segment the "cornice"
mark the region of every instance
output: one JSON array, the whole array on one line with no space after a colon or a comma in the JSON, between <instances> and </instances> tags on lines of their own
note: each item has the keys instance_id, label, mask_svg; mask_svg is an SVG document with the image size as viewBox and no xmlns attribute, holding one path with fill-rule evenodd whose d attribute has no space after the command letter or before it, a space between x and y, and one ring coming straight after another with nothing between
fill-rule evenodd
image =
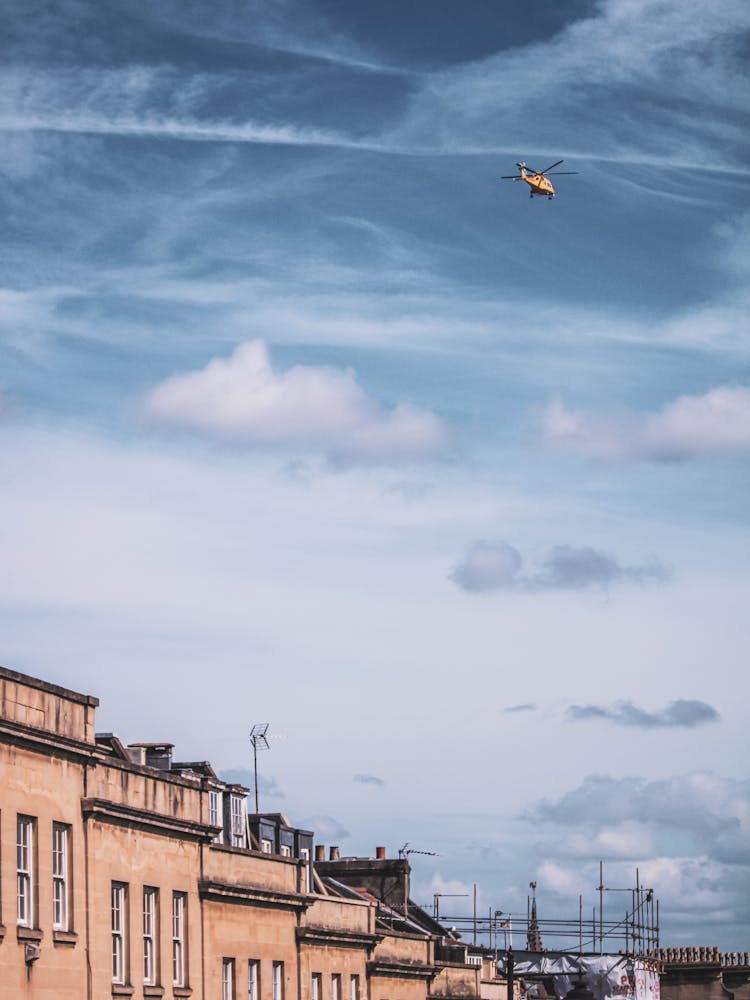
<instances>
[{"instance_id":1,"label":"cornice","mask_svg":"<svg viewBox=\"0 0 750 1000\"><path fill-rule=\"evenodd\" d=\"M367 963L367 970L370 975L386 976L404 978L433 979L439 970L436 966L417 963L390 961L383 959L377 959Z\"/></svg>"},{"instance_id":2,"label":"cornice","mask_svg":"<svg viewBox=\"0 0 750 1000\"><path fill-rule=\"evenodd\" d=\"M302 895L235 883L228 883L211 880L201 880L197 883L200 899L217 902L232 903L240 905L259 906L292 910L297 911L305 911L314 901Z\"/></svg>"},{"instance_id":3,"label":"cornice","mask_svg":"<svg viewBox=\"0 0 750 1000\"><path fill-rule=\"evenodd\" d=\"M296 939L302 943L319 944L331 944L343 946L365 947L370 950L383 939L383 935L372 934L367 932L358 932L326 927L307 926L296 928Z\"/></svg>"},{"instance_id":4,"label":"cornice","mask_svg":"<svg viewBox=\"0 0 750 1000\"><path fill-rule=\"evenodd\" d=\"M216 828L205 824L151 811L145 810L99 798L87 798L80 801L84 819L93 819L118 825L134 826L138 828L166 836L208 843L216 833Z\"/></svg>"}]
</instances>

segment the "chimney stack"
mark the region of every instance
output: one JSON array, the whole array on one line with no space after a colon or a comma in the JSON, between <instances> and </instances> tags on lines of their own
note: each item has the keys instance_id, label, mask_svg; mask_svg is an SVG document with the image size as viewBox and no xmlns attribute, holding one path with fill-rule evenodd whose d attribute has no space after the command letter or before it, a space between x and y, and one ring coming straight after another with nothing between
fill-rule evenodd
<instances>
[{"instance_id":1,"label":"chimney stack","mask_svg":"<svg viewBox=\"0 0 750 1000\"><path fill-rule=\"evenodd\" d=\"M339 860L340 856L339 847L337 846L330 846L329 859L331 861L335 861Z\"/></svg>"},{"instance_id":2,"label":"chimney stack","mask_svg":"<svg viewBox=\"0 0 750 1000\"><path fill-rule=\"evenodd\" d=\"M325 861L325 845L315 845L315 861Z\"/></svg>"},{"instance_id":3,"label":"chimney stack","mask_svg":"<svg viewBox=\"0 0 750 1000\"><path fill-rule=\"evenodd\" d=\"M385 846L376 846L376 858L379 860L386 860L386 850Z\"/></svg>"}]
</instances>

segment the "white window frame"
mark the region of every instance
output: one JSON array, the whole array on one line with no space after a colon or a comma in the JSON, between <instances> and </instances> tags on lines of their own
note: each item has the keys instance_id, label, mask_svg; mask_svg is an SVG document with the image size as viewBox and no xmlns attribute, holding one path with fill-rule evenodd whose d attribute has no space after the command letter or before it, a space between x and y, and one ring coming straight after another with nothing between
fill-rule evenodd
<instances>
[{"instance_id":1,"label":"white window frame","mask_svg":"<svg viewBox=\"0 0 750 1000\"><path fill-rule=\"evenodd\" d=\"M311 1000L322 1000L322 974L318 972L312 974L311 985Z\"/></svg>"},{"instance_id":2,"label":"white window frame","mask_svg":"<svg viewBox=\"0 0 750 1000\"><path fill-rule=\"evenodd\" d=\"M212 840L216 843L223 843L222 802L222 793L218 790L214 789L210 789L208 795L208 822L210 826L222 827L222 829Z\"/></svg>"},{"instance_id":3,"label":"white window frame","mask_svg":"<svg viewBox=\"0 0 750 1000\"><path fill-rule=\"evenodd\" d=\"M112 950L112 982L121 985L126 984L127 959L127 884L118 882L111 882L111 928Z\"/></svg>"},{"instance_id":4,"label":"white window frame","mask_svg":"<svg viewBox=\"0 0 750 1000\"><path fill-rule=\"evenodd\" d=\"M285 844L281 844L280 850L281 856L288 857L292 857L292 850L290 846Z\"/></svg>"},{"instance_id":5,"label":"white window frame","mask_svg":"<svg viewBox=\"0 0 750 1000\"><path fill-rule=\"evenodd\" d=\"M245 808L244 810L245 797L232 794L230 796L230 820L231 846L236 847L246 847L245 830Z\"/></svg>"},{"instance_id":6,"label":"white window frame","mask_svg":"<svg viewBox=\"0 0 750 1000\"><path fill-rule=\"evenodd\" d=\"M273 846L272 841L266 838L261 838L261 852L270 854L273 853Z\"/></svg>"},{"instance_id":7,"label":"white window frame","mask_svg":"<svg viewBox=\"0 0 750 1000\"><path fill-rule=\"evenodd\" d=\"M53 892L53 930L62 931L69 931L69 857L70 827L65 824L54 822L52 834L52 870Z\"/></svg>"},{"instance_id":8,"label":"white window frame","mask_svg":"<svg viewBox=\"0 0 750 1000\"><path fill-rule=\"evenodd\" d=\"M144 960L143 979L144 985L157 985L158 979L157 971L158 965L157 959L158 937L158 901L159 892L157 888L145 886L143 890L143 954Z\"/></svg>"},{"instance_id":9,"label":"white window frame","mask_svg":"<svg viewBox=\"0 0 750 1000\"><path fill-rule=\"evenodd\" d=\"M30 928L34 926L35 911L34 902L34 868L35 830L36 822L34 818L27 816L17 815L17 925Z\"/></svg>"},{"instance_id":10,"label":"white window frame","mask_svg":"<svg viewBox=\"0 0 750 1000\"><path fill-rule=\"evenodd\" d=\"M284 969L284 963L281 961L274 961L272 964L272 1000L283 1000L284 992L284 985L283 981Z\"/></svg>"},{"instance_id":11,"label":"white window frame","mask_svg":"<svg viewBox=\"0 0 750 1000\"><path fill-rule=\"evenodd\" d=\"M260 960L254 959L248 960L248 1000L260 1000Z\"/></svg>"},{"instance_id":12,"label":"white window frame","mask_svg":"<svg viewBox=\"0 0 750 1000\"><path fill-rule=\"evenodd\" d=\"M186 894L182 892L173 892L172 897L172 980L173 986L181 987L185 986L185 922Z\"/></svg>"},{"instance_id":13,"label":"white window frame","mask_svg":"<svg viewBox=\"0 0 750 1000\"><path fill-rule=\"evenodd\" d=\"M234 958L222 958L222 1000L235 1000L235 962Z\"/></svg>"},{"instance_id":14,"label":"white window frame","mask_svg":"<svg viewBox=\"0 0 750 1000\"><path fill-rule=\"evenodd\" d=\"M333 973L331 977L331 1000L342 1000L341 995L341 973Z\"/></svg>"},{"instance_id":15,"label":"white window frame","mask_svg":"<svg viewBox=\"0 0 750 1000\"><path fill-rule=\"evenodd\" d=\"M352 974L350 978L350 1000L360 1000L360 978L358 974Z\"/></svg>"}]
</instances>

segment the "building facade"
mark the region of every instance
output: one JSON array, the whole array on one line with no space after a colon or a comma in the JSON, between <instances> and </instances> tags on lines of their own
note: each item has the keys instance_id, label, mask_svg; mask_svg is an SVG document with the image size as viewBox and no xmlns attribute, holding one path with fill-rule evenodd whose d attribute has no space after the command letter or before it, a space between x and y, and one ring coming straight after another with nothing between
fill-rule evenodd
<instances>
[{"instance_id":1,"label":"building facade","mask_svg":"<svg viewBox=\"0 0 750 1000\"><path fill-rule=\"evenodd\" d=\"M0 667L0 1000L107 1000L111 997L219 1000L472 1000L498 993L481 962L408 898L408 864L400 859L349 859L313 860L313 832L293 828L282 814L246 815L247 788L220 780L207 761L175 762L171 743L123 743L113 734L96 734L97 699Z\"/></svg>"}]
</instances>

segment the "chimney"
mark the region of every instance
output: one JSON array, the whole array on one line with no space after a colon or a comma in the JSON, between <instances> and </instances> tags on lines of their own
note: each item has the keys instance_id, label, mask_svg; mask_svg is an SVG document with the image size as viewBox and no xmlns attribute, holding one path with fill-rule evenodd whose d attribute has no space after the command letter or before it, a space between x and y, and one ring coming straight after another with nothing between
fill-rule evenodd
<instances>
[{"instance_id":1,"label":"chimney","mask_svg":"<svg viewBox=\"0 0 750 1000\"><path fill-rule=\"evenodd\" d=\"M386 860L386 850L385 846L376 846L376 859L381 860Z\"/></svg>"},{"instance_id":2,"label":"chimney","mask_svg":"<svg viewBox=\"0 0 750 1000\"><path fill-rule=\"evenodd\" d=\"M339 847L337 846L331 846L329 853L329 861L335 861L339 860L340 856Z\"/></svg>"},{"instance_id":3,"label":"chimney","mask_svg":"<svg viewBox=\"0 0 750 1000\"><path fill-rule=\"evenodd\" d=\"M315 846L315 861L325 861L325 846L320 844Z\"/></svg>"}]
</instances>

